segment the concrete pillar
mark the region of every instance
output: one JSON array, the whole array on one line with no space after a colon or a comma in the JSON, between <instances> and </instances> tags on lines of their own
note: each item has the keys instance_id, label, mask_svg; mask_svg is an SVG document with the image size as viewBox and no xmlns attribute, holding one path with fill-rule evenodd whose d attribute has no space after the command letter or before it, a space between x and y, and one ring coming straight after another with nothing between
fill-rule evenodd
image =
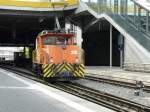
<instances>
[{"instance_id":1,"label":"concrete pillar","mask_svg":"<svg viewBox=\"0 0 150 112\"><path fill-rule=\"evenodd\" d=\"M124 38L122 34L121 33L118 37L118 42L120 53L120 67L123 68L124 58Z\"/></svg>"},{"instance_id":2,"label":"concrete pillar","mask_svg":"<svg viewBox=\"0 0 150 112\"><path fill-rule=\"evenodd\" d=\"M81 28L77 26L77 46L78 44L81 48L82 46L82 40L83 42L82 35L82 29Z\"/></svg>"},{"instance_id":3,"label":"concrete pillar","mask_svg":"<svg viewBox=\"0 0 150 112\"><path fill-rule=\"evenodd\" d=\"M110 69L112 66L112 25L110 23Z\"/></svg>"}]
</instances>

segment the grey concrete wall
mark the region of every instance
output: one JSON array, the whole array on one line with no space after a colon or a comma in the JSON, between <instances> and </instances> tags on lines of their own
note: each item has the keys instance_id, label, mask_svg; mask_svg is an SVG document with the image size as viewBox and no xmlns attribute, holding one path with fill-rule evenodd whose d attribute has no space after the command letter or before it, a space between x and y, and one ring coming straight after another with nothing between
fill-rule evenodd
<instances>
[{"instance_id":1,"label":"grey concrete wall","mask_svg":"<svg viewBox=\"0 0 150 112\"><path fill-rule=\"evenodd\" d=\"M125 38L125 42L124 55L124 69L126 70L139 71L150 72L150 52L145 49L137 42L134 39L130 38Z\"/></svg>"}]
</instances>

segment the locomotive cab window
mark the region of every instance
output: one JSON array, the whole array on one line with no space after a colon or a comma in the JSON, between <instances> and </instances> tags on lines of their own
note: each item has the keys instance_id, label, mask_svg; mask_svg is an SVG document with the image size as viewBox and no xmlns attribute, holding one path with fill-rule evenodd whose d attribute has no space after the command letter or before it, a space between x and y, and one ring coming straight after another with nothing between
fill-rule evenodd
<instances>
[{"instance_id":1,"label":"locomotive cab window","mask_svg":"<svg viewBox=\"0 0 150 112\"><path fill-rule=\"evenodd\" d=\"M55 37L57 36L49 36L51 37L47 37L43 39L43 44L46 45L63 45L67 44L68 39L64 38L66 37L59 36Z\"/></svg>"}]
</instances>

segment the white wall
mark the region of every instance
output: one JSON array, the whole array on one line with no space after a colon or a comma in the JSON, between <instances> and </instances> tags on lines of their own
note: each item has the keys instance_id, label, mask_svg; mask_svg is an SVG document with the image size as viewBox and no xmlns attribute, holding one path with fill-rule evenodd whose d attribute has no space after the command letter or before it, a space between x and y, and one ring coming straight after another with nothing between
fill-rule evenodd
<instances>
[{"instance_id":1,"label":"white wall","mask_svg":"<svg viewBox=\"0 0 150 112\"><path fill-rule=\"evenodd\" d=\"M150 52L145 49L137 42L133 39L129 38L125 38L125 42L124 57L124 65L125 69L129 70L138 71L150 71Z\"/></svg>"},{"instance_id":2,"label":"white wall","mask_svg":"<svg viewBox=\"0 0 150 112\"><path fill-rule=\"evenodd\" d=\"M73 26L73 31L75 34L75 39L74 40L76 41L77 45L82 46L82 40L83 42L82 35L82 29L79 27L74 25L72 26L71 25L69 22L66 22L65 27L66 32L68 29L72 29L71 26L72 28Z\"/></svg>"},{"instance_id":3,"label":"white wall","mask_svg":"<svg viewBox=\"0 0 150 112\"><path fill-rule=\"evenodd\" d=\"M0 58L5 58L5 60L14 60L14 52L19 52L23 51L23 47L0 47Z\"/></svg>"}]
</instances>

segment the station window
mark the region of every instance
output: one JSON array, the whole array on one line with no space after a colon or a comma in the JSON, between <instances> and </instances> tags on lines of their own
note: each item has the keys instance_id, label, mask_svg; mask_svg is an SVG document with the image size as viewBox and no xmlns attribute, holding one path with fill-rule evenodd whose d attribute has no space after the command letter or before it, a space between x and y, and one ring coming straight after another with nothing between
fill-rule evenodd
<instances>
[{"instance_id":1,"label":"station window","mask_svg":"<svg viewBox=\"0 0 150 112\"><path fill-rule=\"evenodd\" d=\"M114 0L114 13L117 14L118 14L118 0Z\"/></svg>"},{"instance_id":2,"label":"station window","mask_svg":"<svg viewBox=\"0 0 150 112\"><path fill-rule=\"evenodd\" d=\"M146 31L146 27L147 15L147 11L144 9L142 7L140 12L141 12L140 16L141 14L140 19L140 25L143 31Z\"/></svg>"},{"instance_id":3,"label":"station window","mask_svg":"<svg viewBox=\"0 0 150 112\"><path fill-rule=\"evenodd\" d=\"M118 13L120 16L121 12L121 0L118 0Z\"/></svg>"},{"instance_id":4,"label":"station window","mask_svg":"<svg viewBox=\"0 0 150 112\"><path fill-rule=\"evenodd\" d=\"M129 20L130 21L134 23L134 13L135 15L134 10L134 5L133 1L129 0L128 0L127 9L127 16Z\"/></svg>"},{"instance_id":5,"label":"station window","mask_svg":"<svg viewBox=\"0 0 150 112\"><path fill-rule=\"evenodd\" d=\"M107 0L107 10L111 10L111 0Z\"/></svg>"},{"instance_id":6,"label":"station window","mask_svg":"<svg viewBox=\"0 0 150 112\"><path fill-rule=\"evenodd\" d=\"M121 0L120 5L120 15L125 16L126 16L127 10L127 0Z\"/></svg>"},{"instance_id":7,"label":"station window","mask_svg":"<svg viewBox=\"0 0 150 112\"><path fill-rule=\"evenodd\" d=\"M114 12L114 0L111 0L111 11Z\"/></svg>"},{"instance_id":8,"label":"station window","mask_svg":"<svg viewBox=\"0 0 150 112\"><path fill-rule=\"evenodd\" d=\"M56 45L63 44L61 45L65 44L65 38L64 37L60 37L50 36L52 37L47 37L43 39L43 44L46 45Z\"/></svg>"},{"instance_id":9,"label":"station window","mask_svg":"<svg viewBox=\"0 0 150 112\"><path fill-rule=\"evenodd\" d=\"M150 11L148 14L148 30L147 28L149 35L150 33Z\"/></svg>"},{"instance_id":10,"label":"station window","mask_svg":"<svg viewBox=\"0 0 150 112\"><path fill-rule=\"evenodd\" d=\"M138 27L140 23L139 20L140 22L139 13L139 6L137 4L135 7L135 14L134 23L137 28L138 28Z\"/></svg>"},{"instance_id":11,"label":"station window","mask_svg":"<svg viewBox=\"0 0 150 112\"><path fill-rule=\"evenodd\" d=\"M81 0L84 2L90 2L90 0Z\"/></svg>"},{"instance_id":12,"label":"station window","mask_svg":"<svg viewBox=\"0 0 150 112\"><path fill-rule=\"evenodd\" d=\"M95 11L98 12L98 6L99 8L98 0L88 0L87 4L88 5ZM84 0L85 3L87 0L86 1Z\"/></svg>"},{"instance_id":13,"label":"station window","mask_svg":"<svg viewBox=\"0 0 150 112\"><path fill-rule=\"evenodd\" d=\"M54 36L49 36L51 37L47 37L43 39L43 44L46 45L70 45L71 43L71 39L66 39L65 37L59 36L58 37Z\"/></svg>"}]
</instances>

